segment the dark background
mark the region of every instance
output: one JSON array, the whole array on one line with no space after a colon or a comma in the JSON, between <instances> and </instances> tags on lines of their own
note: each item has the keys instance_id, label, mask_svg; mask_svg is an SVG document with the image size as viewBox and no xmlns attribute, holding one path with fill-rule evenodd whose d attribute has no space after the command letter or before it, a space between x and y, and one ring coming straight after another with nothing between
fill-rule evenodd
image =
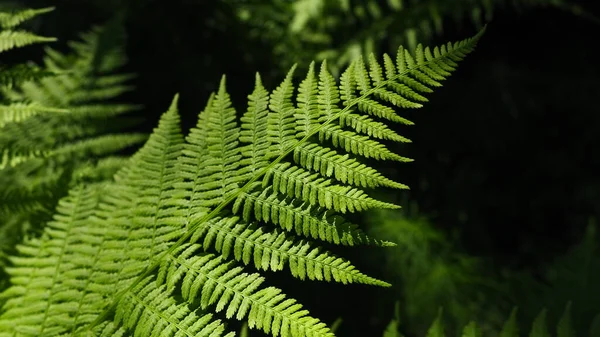
<instances>
[{"instance_id":1,"label":"dark background","mask_svg":"<svg viewBox=\"0 0 600 337\"><path fill-rule=\"evenodd\" d=\"M461 252L487 260L498 274L505 270L530 273L535 278L542 274L547 263L566 253L570 247L581 241L589 220L600 216L600 160L597 152L600 145L600 111L598 107L600 68L600 24L553 8L529 9L520 13L511 8L497 10L475 52L462 62L457 72L429 97L431 102L422 109L407 111L407 117L416 123L415 127L398 129L400 133L413 140L413 144L398 150L416 162L387 168L393 178L412 187L404 196L419 205L419 211L427 215L436 228L455 241ZM19 2L28 7L56 6L57 10L36 21L34 30L40 34L60 38L52 47L60 49L92 25L102 23L127 6L129 11L125 18L129 63L125 70L139 75L134 83L137 89L124 97L125 101L144 104L142 131L150 132L176 92L181 94L180 109L186 130L192 127L210 92L216 90L221 74L227 74L229 91L239 111L245 110L245 99L252 89L255 71L261 71L267 88L272 90L284 75L274 64L271 42L248 38L249 28L235 19L235 4L218 1L184 0L156 1L132 1L33 0ZM341 332L349 336L378 335L392 315L393 302L384 289L328 284L303 284L278 274L286 292L300 299L318 317L330 323L339 316L345 317ZM468 21L461 25L450 23L435 43L458 40L474 35L477 31ZM360 268L382 277L386 274L361 253L338 251L355 257ZM27 57L40 60L42 52L29 47ZM590 13L599 15L597 5L580 3Z\"/></svg>"}]
</instances>

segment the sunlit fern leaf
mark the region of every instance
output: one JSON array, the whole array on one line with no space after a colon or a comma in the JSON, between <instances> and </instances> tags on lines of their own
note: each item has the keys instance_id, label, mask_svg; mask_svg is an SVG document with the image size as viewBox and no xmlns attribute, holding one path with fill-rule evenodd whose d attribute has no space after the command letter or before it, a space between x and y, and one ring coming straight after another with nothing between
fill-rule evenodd
<instances>
[{"instance_id":1,"label":"sunlit fern leaf","mask_svg":"<svg viewBox=\"0 0 600 337\"><path fill-rule=\"evenodd\" d=\"M12 12L0 12L0 26L4 29L13 28L17 26L23 22L31 19L38 15L50 12L54 10L54 7L46 7L48 8L32 9L26 9L18 11Z\"/></svg>"},{"instance_id":2,"label":"sunlit fern leaf","mask_svg":"<svg viewBox=\"0 0 600 337\"><path fill-rule=\"evenodd\" d=\"M268 143L267 137L268 133L267 121L268 117L268 92L264 87L260 76L257 72L255 80L255 88L252 94L248 96L248 107L246 112L241 119L241 128L239 140L241 144L248 144L240 148L242 156L240 163L241 166L246 168L248 177L264 168L268 163L267 159Z\"/></svg>"},{"instance_id":3,"label":"sunlit fern leaf","mask_svg":"<svg viewBox=\"0 0 600 337\"><path fill-rule=\"evenodd\" d=\"M280 289L262 286L264 279L259 272L245 273L239 263L252 264L260 270L280 270L285 265L296 278L386 286L390 285L363 274L348 261L297 235L349 244L379 243L362 235L344 220L343 214L371 207L398 207L367 196L361 187L391 186L401 188L405 185L393 182L359 161L359 154L326 147L329 140L319 140L318 134L328 125L337 125L344 115L372 113L383 126L386 119L399 120L381 109L392 107L376 94L393 83L417 83L426 88L436 86L444 75L438 68L451 68L475 47L481 33L472 38L436 49L432 60L402 53L393 75L372 75L380 81L374 84L364 64L353 64L340 83L340 102L335 96L336 86L324 66L319 77L308 74L298 96L294 94L293 68L279 87L268 96L258 78L248 108L239 125L223 79L216 94L211 95L197 125L184 140L180 130L176 98L145 145L115 177L115 181L96 192L97 206L80 214L75 208L60 208L54 218L59 228L49 227L37 242L59 244L62 250L34 251L44 263L54 262L51 282L32 283L37 291L46 291L47 296L39 297L21 287L11 287L2 294L10 304L0 313L0 325L10 333L47 337L65 334L88 336L114 322L113 330L120 328L134 335L163 334L168 335L201 334L200 326L191 328L186 319L199 310L204 313L225 311L225 317L246 320L250 326L275 336L333 336L331 330ZM35 259L25 261L15 257L15 266L9 272L11 279L30 272ZM65 223L72 218L85 217L87 221L69 232ZM43 310L47 315L22 316L17 324L7 322L18 315ZM33 307L28 309L23 298L31 299ZM409 90L423 93L419 86L412 85ZM366 102L374 102L368 109L360 106ZM164 299L167 306L161 306L156 298ZM409 95L393 92L407 99ZM401 105L397 98L390 102Z\"/></svg>"},{"instance_id":4,"label":"sunlit fern leaf","mask_svg":"<svg viewBox=\"0 0 600 337\"><path fill-rule=\"evenodd\" d=\"M199 228L192 238L192 241L197 241L199 237L204 237L202 245L207 248L212 246L226 258L230 256L237 260L247 264L253 263L257 269L277 271L283 269L283 265L288 265L293 276L302 279L334 281L345 283L359 283L385 286L389 286L389 284L365 275L356 270L348 261L321 250L308 242L297 241L284 233L277 231L269 231L265 228L240 222L235 216L228 218L220 219Z\"/></svg>"},{"instance_id":5,"label":"sunlit fern leaf","mask_svg":"<svg viewBox=\"0 0 600 337\"><path fill-rule=\"evenodd\" d=\"M186 303L178 303L163 286L157 286L155 281L151 278L147 278L122 299L117 307L115 317L115 323L122 325L130 331L133 331L132 336L137 337L169 337L182 335L200 337L232 337L236 334L232 332L225 334L225 326L220 320L214 319L210 313L199 314L189 308Z\"/></svg>"},{"instance_id":6,"label":"sunlit fern leaf","mask_svg":"<svg viewBox=\"0 0 600 337\"><path fill-rule=\"evenodd\" d=\"M4 30L0 32L0 53L16 48L20 48L26 46L37 43L51 42L57 40L54 38L42 37L32 33L24 31Z\"/></svg>"},{"instance_id":7,"label":"sunlit fern leaf","mask_svg":"<svg viewBox=\"0 0 600 337\"><path fill-rule=\"evenodd\" d=\"M155 133L119 175L122 180L115 185L104 187L100 190L78 188L71 192L71 196L62 201L54 221L45 231L46 235L27 243L19 249L26 252L29 258L15 257L15 267L8 270L13 286L3 293L8 299L0 317L1 332L30 331L29 334L37 336L52 336L68 332L73 332L91 322L104 307L111 303L106 302L114 292L120 290L149 263L154 251L161 250L173 236L173 232L177 230L177 224L164 224L158 220L173 209L173 201L177 206L177 199L170 199L174 180L178 178L173 173L175 159L179 156L183 140L179 127L179 118L173 107L163 118ZM29 264L41 260L54 265L56 276L43 275L30 282L18 278L24 273L28 275ZM66 307L62 310L50 310L44 315L34 315L26 319L14 321L13 317L23 314L21 301L26 300L33 306L29 310L40 310L51 309L66 297L78 305ZM58 245L62 247L56 260L49 251L27 248L31 246ZM41 298L37 297L37 288L50 285L49 296ZM102 197L101 203L96 207L89 203ZM86 218L88 224L79 224L79 217ZM144 223L148 218L156 221L150 225ZM72 275L81 281L74 282L68 275ZM77 208L78 202L89 206ZM170 167L160 170L161 165ZM78 222L70 221L73 216ZM157 157L163 159L155 163ZM50 277L51 283L45 282Z\"/></svg>"},{"instance_id":8,"label":"sunlit fern leaf","mask_svg":"<svg viewBox=\"0 0 600 337\"><path fill-rule=\"evenodd\" d=\"M88 261L80 261L80 266L69 259L69 251L84 249L91 253L95 250L89 241L76 234L87 229L85 223L98 202L98 191L92 188L84 189L80 188L71 191L69 196L59 203L54 220L47 225L46 231L47 235L41 238L32 239L17 248L21 255L10 258L15 267L6 268L11 278L11 287L0 296L6 300L0 319L0 336L8 336L19 333L24 335L47 336L56 335L67 330L66 326L61 326L60 321L66 319L71 315L77 313L78 306L65 306L62 302L61 298L75 299L79 296L83 297L85 289L80 290L56 277L64 273L75 272ZM38 295L47 291L48 297Z\"/></svg>"},{"instance_id":9,"label":"sunlit fern leaf","mask_svg":"<svg viewBox=\"0 0 600 337\"><path fill-rule=\"evenodd\" d=\"M280 289L272 287L261 288L264 278L256 273L251 274L243 273L243 269L230 262L226 262L222 256L215 256L211 254L199 255L193 253L202 247L198 245L184 245L177 248L162 264L159 271L159 285L167 281L167 289L174 289L181 279L181 294L183 298L191 302L199 298L201 308L205 309L210 306L216 305L215 312L225 310L227 319L234 317L239 320L247 318L249 328L257 328L276 336L333 336L325 324L309 316L307 311L293 299L287 299Z\"/></svg>"},{"instance_id":10,"label":"sunlit fern leaf","mask_svg":"<svg viewBox=\"0 0 600 337\"><path fill-rule=\"evenodd\" d=\"M253 194L240 195L233 206L233 212L241 213L244 220L249 222L253 218L260 221L271 222L286 230L306 237L349 246L364 244L372 244L384 246L389 246L394 244L368 237L357 225L346 222L343 217L337 215L333 212L321 207L311 207L310 204L301 202L292 198L288 198L281 200L274 194L267 198L259 198L258 191ZM263 181L263 186L268 185L269 171ZM248 203L243 201L248 198L254 199ZM260 194L266 194L270 189L266 189Z\"/></svg>"}]
</instances>

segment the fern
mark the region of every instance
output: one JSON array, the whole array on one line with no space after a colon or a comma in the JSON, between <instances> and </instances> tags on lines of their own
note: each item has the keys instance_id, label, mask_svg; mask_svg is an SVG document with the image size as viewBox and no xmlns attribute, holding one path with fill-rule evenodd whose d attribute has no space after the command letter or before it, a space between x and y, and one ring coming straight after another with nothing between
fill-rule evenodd
<instances>
[{"instance_id":1,"label":"fern","mask_svg":"<svg viewBox=\"0 0 600 337\"><path fill-rule=\"evenodd\" d=\"M451 22L460 25L467 21L480 28L485 22L489 22L497 9L509 5L519 10L541 7L553 7L600 22L581 7L566 0L518 0L514 1L500 0L457 0L453 1L437 0L388 0L384 1L372 0L363 1L349 0L328 1L324 0L302 0L298 1L272 0L267 4L229 0L224 0L234 4L240 19L250 26L254 35L260 39L268 38L273 44L274 56L286 68L293 62L305 62L314 58L319 61L325 59L329 60L332 73L336 74L356 58L374 53L403 44L411 50L415 48L418 41L432 41L434 37L443 34L445 28Z\"/></svg>"},{"instance_id":2,"label":"fern","mask_svg":"<svg viewBox=\"0 0 600 337\"><path fill-rule=\"evenodd\" d=\"M239 125L223 79L216 94L212 94L197 124L184 139L180 131L176 97L145 145L115 177L115 182L76 188L65 197L41 238L28 240L11 259L11 286L1 295L6 301L0 316L0 335L56 336L60 335L207 336L232 335L213 314L222 312L225 319L247 320L248 326L276 336L334 336L330 329L277 287L267 286L260 270L288 270L295 278L388 286L386 282L364 275L348 261L322 248L315 240L351 245L364 244L391 245L368 237L352 224L347 223L344 215L373 207L398 208L394 205L368 197L363 188L386 187L407 188L386 178L359 160L360 156L404 162L408 159L388 153L378 139L399 140L384 121L407 122L390 107L418 107L414 97L429 92L454 71L458 62L473 50L483 31L471 39L430 49L419 45L412 54L400 46L395 62L386 54L382 64L370 56L368 67L359 59L345 70L338 86L324 61L315 75L313 65L294 96L293 67L281 84L269 94L259 76Z\"/></svg>"},{"instance_id":3,"label":"fern","mask_svg":"<svg viewBox=\"0 0 600 337\"><path fill-rule=\"evenodd\" d=\"M114 116L131 111L135 106L108 102L110 98L116 97L129 89L125 82L133 76L115 72L125 61L122 49L123 41L118 39L118 25L110 24L103 28L98 27L83 36L84 41L71 43L74 53L67 55L48 48L43 67L28 65L6 66L1 69L0 75L5 104L0 105L0 238L0 267L6 265L5 255L12 252L16 243L40 230L42 223L48 220L58 200L65 195L70 187L82 181L91 182L110 179L123 163L123 159L108 156L145 140L146 135L129 133L113 133L119 129L105 122ZM45 13L50 9L26 10L10 14L0 12L0 20L4 26L11 27L38 14ZM5 270L0 268L0 281Z\"/></svg>"},{"instance_id":4,"label":"fern","mask_svg":"<svg viewBox=\"0 0 600 337\"><path fill-rule=\"evenodd\" d=\"M75 53L68 56L47 48L44 71L59 76L49 76L26 82L16 88L5 87L3 93L11 103L0 108L0 145L3 149L0 167L6 171L2 178L15 180L11 167L36 158L61 162L73 162L77 157L80 161L86 160L92 156L103 156L144 140L145 136L138 134L102 134L112 130L91 124L113 116L131 111L136 106L108 103L106 100L121 94L129 88L123 83L132 75L115 74L115 70L122 65L125 59L122 53L120 41L113 41L111 46L110 39L115 39L117 25L110 25L105 28L96 27L93 32L83 35L84 43L71 43ZM23 185L0 184L7 187L0 191L0 200L8 202L8 195L20 194L26 184L32 184L26 181ZM57 172L44 172L45 176L57 176ZM39 11L25 11L25 17ZM1 211L12 211L4 206ZM23 166L15 169L15 171L23 170ZM23 205L25 199L18 203Z\"/></svg>"},{"instance_id":5,"label":"fern","mask_svg":"<svg viewBox=\"0 0 600 337\"><path fill-rule=\"evenodd\" d=\"M23 30L14 30L20 24L39 15L52 11L53 7L38 9L27 9L19 11L7 12L0 12L0 27L3 29L0 32L0 54L15 48L19 48L38 43L51 42L56 40L55 38L39 36ZM8 87L12 87L28 80L38 79L53 74L49 71L43 70L34 65L28 64L19 64L11 66L0 64L0 86ZM0 118L5 119L6 112L0 114ZM31 111L37 111L32 107Z\"/></svg>"}]
</instances>

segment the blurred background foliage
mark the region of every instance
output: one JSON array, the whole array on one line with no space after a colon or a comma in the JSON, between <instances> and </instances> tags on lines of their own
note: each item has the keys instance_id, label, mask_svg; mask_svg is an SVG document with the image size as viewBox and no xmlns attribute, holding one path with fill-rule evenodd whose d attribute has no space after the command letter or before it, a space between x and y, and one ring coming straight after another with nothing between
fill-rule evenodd
<instances>
[{"instance_id":1,"label":"blurred background foliage","mask_svg":"<svg viewBox=\"0 0 600 337\"><path fill-rule=\"evenodd\" d=\"M367 52L394 54L399 43L411 46L418 42L437 44L472 36L481 25L489 22L488 30L475 53L462 63L457 73L431 96L423 109L403 111L417 126L400 126L398 132L414 142L393 150L415 159L415 163L392 166L377 163L388 176L411 186L411 191L382 197L406 206L399 212L374 212L361 215L369 233L399 243L397 248L339 252L358 261L363 270L396 284L392 290L310 283L289 294L300 298L315 315L331 322L341 316L340 336L379 336L391 318L395 300L399 302L401 329L407 336L423 336L441 306L450 333L475 319L484 330L500 327L514 305L519 306L519 316L525 332L542 307L548 307L548 321L556 322L566 303L571 300L575 330L586 331L600 309L600 256L595 219L600 218L600 158L595 154L600 145L600 84L600 51L594 46L600 36L598 5L574 0L295 0L26 0L0 1L3 8L56 6L57 10L27 24L30 31L60 39L51 46L60 51L68 50L67 41L77 39L79 33L119 16L127 39L125 73L138 74L130 83L135 88L119 97L122 102L145 105L136 115L145 121L135 131L149 133L175 93L179 92L184 131L190 128L222 74L228 75L228 88L240 113L253 86L255 70L260 72L266 87L273 90L289 66L297 62L305 70L311 60L327 59L333 70L342 69L351 59ZM8 63L28 58L42 64L43 49L33 47L7 55L2 61ZM274 282L297 282L276 275Z\"/></svg>"}]
</instances>

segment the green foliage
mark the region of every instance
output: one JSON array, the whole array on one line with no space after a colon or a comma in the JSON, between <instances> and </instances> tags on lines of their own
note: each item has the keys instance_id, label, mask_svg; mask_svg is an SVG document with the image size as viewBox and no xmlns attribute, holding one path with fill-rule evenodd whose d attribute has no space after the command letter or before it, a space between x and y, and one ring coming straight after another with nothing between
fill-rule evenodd
<instances>
[{"instance_id":1,"label":"green foliage","mask_svg":"<svg viewBox=\"0 0 600 337\"><path fill-rule=\"evenodd\" d=\"M253 28L253 33L256 38L267 39L273 43L274 59L279 60L284 68L295 62L305 63L314 58L318 61L327 59L335 75L353 60L371 53L379 54L383 50L402 44L413 50L419 41L432 41L434 37L441 35L449 21L459 25L468 20L479 28L491 20L495 9L509 4L518 9L546 6L556 7L584 16L585 10L564 0L519 0L515 1L499 0L425 0L369 0L365 1L351 0L302 0L298 1L272 0L265 4L251 1L245 2L226 0L236 7L239 17Z\"/></svg>"},{"instance_id":2,"label":"green foliage","mask_svg":"<svg viewBox=\"0 0 600 337\"><path fill-rule=\"evenodd\" d=\"M115 133L121 126L109 126L117 120L111 117L131 111L135 106L109 102L130 88L124 84L132 76L116 72L124 64L123 39L118 37L119 25L115 22L102 28L98 27L91 32L83 35L83 41L70 43L74 52L67 55L50 48L46 50L43 67L28 65L5 66L0 71L3 99L0 110L0 288L4 287L3 268L6 254L12 253L16 243L41 228L42 223L48 220L59 199L66 195L68 188L82 182L88 182L110 179L123 163L122 158L109 155L145 140L146 135L130 133ZM13 13L0 13L2 25L10 28L50 9L20 11ZM54 40L45 38L31 39L30 43ZM126 119L119 123L126 126Z\"/></svg>"},{"instance_id":3,"label":"green foliage","mask_svg":"<svg viewBox=\"0 0 600 337\"><path fill-rule=\"evenodd\" d=\"M534 279L529 273L521 273L515 272L508 275L515 282L512 286L515 296L514 300L519 306L526 317L532 316L535 309L543 305L548 308L550 312L558 312L565 302L572 302L574 306L568 306L566 310L573 311L573 321L568 323L580 331L585 330L598 313L598 303L600 303L600 293L596 285L600 283L600 252L598 248L598 239L595 222L591 219L581 241L564 254L553 261L548 261L541 278Z\"/></svg>"},{"instance_id":4,"label":"green foliage","mask_svg":"<svg viewBox=\"0 0 600 337\"><path fill-rule=\"evenodd\" d=\"M56 38L45 37L39 36L23 30L14 30L20 24L39 15L52 11L54 8L30 9L8 12L0 12L0 43L0 54L15 48L21 48L32 44L56 41ZM41 78L52 74L50 71L41 69L35 65L29 64L5 65L0 63L0 86L9 88L20 84L25 81ZM7 107L2 106L3 110L0 116L0 128L6 119L11 118L9 114L19 114L19 109L15 108L17 112L6 111ZM28 114L38 113L38 109L43 109L43 107L37 107L33 106L28 108Z\"/></svg>"},{"instance_id":5,"label":"green foliage","mask_svg":"<svg viewBox=\"0 0 600 337\"><path fill-rule=\"evenodd\" d=\"M6 12L0 13L0 27L3 29L0 32L0 53L16 48L21 48L33 44L55 41L55 38L44 37L22 30L15 30L13 29L25 21L33 18L36 16L53 10L53 7L33 10L29 9L16 12Z\"/></svg>"},{"instance_id":6,"label":"green foliage","mask_svg":"<svg viewBox=\"0 0 600 337\"><path fill-rule=\"evenodd\" d=\"M275 336L333 336L332 330L277 287L268 286L263 271L288 270L295 278L388 286L385 282L363 274L348 261L335 255L314 240L351 246L362 244L391 245L369 237L345 219L357 211L373 208L395 208L399 206L370 198L362 189L384 187L405 188L360 161L362 157L405 162L410 160L387 151L382 141L404 141L386 122L410 123L391 107L418 108L422 100L456 69L457 63L473 50L483 31L475 37L431 49L418 46L412 53L400 46L395 60L385 54L381 64L371 55L367 66L361 58L353 63L343 72L338 86L324 61L316 75L314 63L294 94L293 67L281 84L270 93L263 87L259 74L245 114L238 120L223 79L216 94L212 94L196 125L184 139L181 130L176 98L142 149L115 176L115 181L77 186L59 204L42 237L31 239L19 246L19 254L11 258L14 266L10 268L11 286L0 296L6 301L0 314L0 336L116 335L151 336L231 336L216 312L226 319L247 320L248 326Z\"/></svg>"},{"instance_id":7,"label":"green foliage","mask_svg":"<svg viewBox=\"0 0 600 337\"><path fill-rule=\"evenodd\" d=\"M556 324L556 337L576 337L575 331L571 323L571 311L570 313L571 304L569 303L566 307L559 320ZM546 318L547 310L543 309L534 320L527 336L532 337L549 337L554 335L549 332ZM509 317L505 322L501 330L491 334L491 336L506 337L516 337L520 336L517 324L517 310L515 307L512 311ZM425 337L445 337L444 327L441 310L439 315L431 325ZM475 322L471 320L463 329L461 334L449 336L476 337L480 337L484 336ZM398 319L394 318L390 323L383 334L383 337L402 337L399 331L399 326ZM594 324L593 322L589 337L595 337Z\"/></svg>"},{"instance_id":8,"label":"green foliage","mask_svg":"<svg viewBox=\"0 0 600 337\"><path fill-rule=\"evenodd\" d=\"M484 260L460 253L449 237L433 225L429 219L419 214L414 204L400 211L369 211L367 218L367 234L391 241L398 245L379 256L370 256L367 261L381 264L386 278L394 281L395 296L402 301L401 314L404 319L406 331L416 335L424 334L430 323L428 317L434 316L440 306L446 309L446 326L453 331L458 331L471 320L493 321L500 308L493 307L494 304L500 305L505 290L493 278L484 267Z\"/></svg>"}]
</instances>

